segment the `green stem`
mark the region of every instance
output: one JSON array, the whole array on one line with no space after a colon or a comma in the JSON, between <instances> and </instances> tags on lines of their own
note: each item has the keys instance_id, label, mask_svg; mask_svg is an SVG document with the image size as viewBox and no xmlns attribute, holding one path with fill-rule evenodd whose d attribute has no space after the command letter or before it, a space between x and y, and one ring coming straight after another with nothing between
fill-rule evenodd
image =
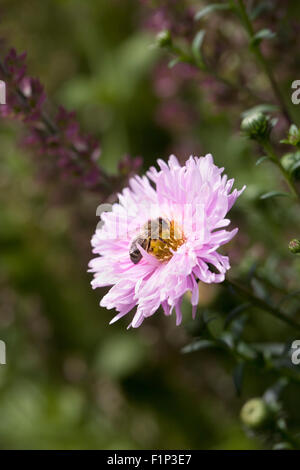
<instances>
[{"instance_id":1,"label":"green stem","mask_svg":"<svg viewBox=\"0 0 300 470\"><path fill-rule=\"evenodd\" d=\"M265 140L260 144L262 145L271 161L278 167L290 189L290 190L294 197L300 201L300 196L297 189L292 177L286 170L283 166L281 162L278 158L269 140Z\"/></svg>"},{"instance_id":2,"label":"green stem","mask_svg":"<svg viewBox=\"0 0 300 470\"><path fill-rule=\"evenodd\" d=\"M237 83L235 83L220 75L214 69L210 67L206 64L205 67L204 71L209 75L210 75L216 79L216 80L235 91L237 94L242 92L240 91L244 91L249 95L249 99L250 97L255 101L260 100L260 96L259 98L254 91L246 85L241 86Z\"/></svg>"},{"instance_id":3,"label":"green stem","mask_svg":"<svg viewBox=\"0 0 300 470\"><path fill-rule=\"evenodd\" d=\"M252 24L248 14L243 0L237 0L237 4L235 4L235 8L237 9L238 13L244 27L247 32L251 45L251 49L256 57L257 60L261 66L265 73L270 83L274 93L281 108L282 112L290 124L293 122L283 96L270 67L269 64L263 55L260 49L259 43L251 42L255 36L255 32Z\"/></svg>"},{"instance_id":4,"label":"green stem","mask_svg":"<svg viewBox=\"0 0 300 470\"><path fill-rule=\"evenodd\" d=\"M300 385L300 375L287 368L275 366L270 360L267 364L265 360L257 360L257 356L252 359L247 355L240 351L241 350L227 348L226 350L230 352L236 360L242 361L255 368L259 368L261 370L269 373L274 375L274 377L285 377L288 381L298 385Z\"/></svg>"},{"instance_id":5,"label":"green stem","mask_svg":"<svg viewBox=\"0 0 300 470\"><path fill-rule=\"evenodd\" d=\"M267 312L276 318L280 320L300 332L300 324L299 324L275 307L274 307L262 299L256 296L249 290L235 281L226 279L224 282L225 285L233 287L238 293L250 302L256 307Z\"/></svg>"},{"instance_id":6,"label":"green stem","mask_svg":"<svg viewBox=\"0 0 300 470\"><path fill-rule=\"evenodd\" d=\"M300 444L299 439L295 437L285 428L284 429L277 425L276 428L277 432L280 434L283 439L291 445L293 450L299 450L300 448Z\"/></svg>"},{"instance_id":7,"label":"green stem","mask_svg":"<svg viewBox=\"0 0 300 470\"><path fill-rule=\"evenodd\" d=\"M242 87L237 83L235 83L228 79L220 75L214 68L210 66L204 61L200 64L198 63L192 55L186 52L176 45L174 43L168 47L169 51L180 59L180 61L191 65L195 67L208 75L213 77L219 82L223 84L237 93L244 91L254 100L261 99L247 86Z\"/></svg>"}]
</instances>

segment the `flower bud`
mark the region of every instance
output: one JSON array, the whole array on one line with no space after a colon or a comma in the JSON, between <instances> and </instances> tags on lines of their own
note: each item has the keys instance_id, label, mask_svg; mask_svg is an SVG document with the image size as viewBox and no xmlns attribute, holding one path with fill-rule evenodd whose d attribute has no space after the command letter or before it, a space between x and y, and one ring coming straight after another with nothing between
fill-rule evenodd
<instances>
[{"instance_id":1,"label":"flower bud","mask_svg":"<svg viewBox=\"0 0 300 470\"><path fill-rule=\"evenodd\" d=\"M294 239L290 241L289 246L289 250L294 254L300 253L300 240L298 239Z\"/></svg>"},{"instance_id":2,"label":"flower bud","mask_svg":"<svg viewBox=\"0 0 300 470\"><path fill-rule=\"evenodd\" d=\"M166 47L171 46L172 42L172 39L171 34L169 30L163 30L157 34L156 38L156 42L159 47Z\"/></svg>"},{"instance_id":3,"label":"flower bud","mask_svg":"<svg viewBox=\"0 0 300 470\"><path fill-rule=\"evenodd\" d=\"M270 412L265 401L261 398L253 398L245 403L241 410L240 417L244 425L252 429L256 429L264 427L269 420L270 416Z\"/></svg>"},{"instance_id":4,"label":"flower bud","mask_svg":"<svg viewBox=\"0 0 300 470\"><path fill-rule=\"evenodd\" d=\"M278 442L280 443L276 443L273 447L273 450L291 450L293 449L292 445L288 442Z\"/></svg>"},{"instance_id":5,"label":"flower bud","mask_svg":"<svg viewBox=\"0 0 300 470\"><path fill-rule=\"evenodd\" d=\"M285 154L281 159L281 163L285 170L292 176L297 180L299 180L300 178L300 151L297 151L297 152Z\"/></svg>"},{"instance_id":6,"label":"flower bud","mask_svg":"<svg viewBox=\"0 0 300 470\"><path fill-rule=\"evenodd\" d=\"M261 112L252 112L246 116L243 120L241 124L241 131L247 136L251 139L255 140L260 141L266 140L269 136L272 127L270 122L270 118Z\"/></svg>"}]
</instances>

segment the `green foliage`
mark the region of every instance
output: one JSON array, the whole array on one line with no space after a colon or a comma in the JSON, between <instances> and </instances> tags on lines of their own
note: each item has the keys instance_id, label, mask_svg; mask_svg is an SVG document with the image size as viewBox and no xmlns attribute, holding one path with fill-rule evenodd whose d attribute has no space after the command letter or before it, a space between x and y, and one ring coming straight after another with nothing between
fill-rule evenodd
<instances>
[{"instance_id":1,"label":"green foliage","mask_svg":"<svg viewBox=\"0 0 300 470\"><path fill-rule=\"evenodd\" d=\"M287 139L280 140L282 141L280 142L283 143L290 145L296 146L296 147L300 145L300 131L296 125L294 124L292 124L289 129Z\"/></svg>"},{"instance_id":2,"label":"green foliage","mask_svg":"<svg viewBox=\"0 0 300 470\"><path fill-rule=\"evenodd\" d=\"M205 34L205 30L200 30L196 35L193 40L192 45L192 53L195 60L195 62L199 68L203 68L205 67L201 50Z\"/></svg>"},{"instance_id":3,"label":"green foliage","mask_svg":"<svg viewBox=\"0 0 300 470\"><path fill-rule=\"evenodd\" d=\"M200 10L195 14L195 20L197 20L201 19L205 16L209 14L214 12L221 11L230 10L231 8L230 4L228 3L216 3L208 5L207 6Z\"/></svg>"},{"instance_id":4,"label":"green foliage","mask_svg":"<svg viewBox=\"0 0 300 470\"><path fill-rule=\"evenodd\" d=\"M297 152L285 154L281 159L281 163L282 165L288 173L296 179L299 179L300 175L300 151L297 151Z\"/></svg>"},{"instance_id":5,"label":"green foliage","mask_svg":"<svg viewBox=\"0 0 300 470\"><path fill-rule=\"evenodd\" d=\"M270 192L265 193L260 196L260 200L261 199L263 200L275 197L290 197L290 194L285 192L279 191L268 191Z\"/></svg>"},{"instance_id":6,"label":"green foliage","mask_svg":"<svg viewBox=\"0 0 300 470\"><path fill-rule=\"evenodd\" d=\"M262 40L267 39L272 39L276 37L276 34L270 30L268 29L263 29L259 31L253 36L253 37L251 41L251 46L255 46L261 43Z\"/></svg>"},{"instance_id":7,"label":"green foliage","mask_svg":"<svg viewBox=\"0 0 300 470\"><path fill-rule=\"evenodd\" d=\"M291 363L291 343L298 333L292 327L241 296L234 286L199 285L200 297L196 321L190 321L190 304L183 299L183 327L175 327L174 317L166 318L160 311L138 330L125 330L130 320L128 316L109 327L111 313L99 307L99 300L106 290L94 294L89 285L91 276L85 272L91 255L90 238L97 222L95 211L101 200L101 195L84 193L57 178L59 170L41 156L34 158L16 144L20 138L20 126L7 126L1 119L0 206L0 339L7 343L7 364L0 367L0 448L120 449L169 448L200 449L290 448L296 445L289 433L296 431L300 421L299 398L299 367ZM41 78L53 102L77 110L79 120L87 130L99 137L102 148L101 163L110 172L116 172L119 160L126 153L144 156L146 169L159 158L174 152L183 162L190 153L201 155L211 151L218 166L224 166L239 188L246 184L248 189L230 214L233 227L239 227L239 235L225 248L231 259L230 277L240 279L251 294L291 320L299 321L299 258L288 252L288 241L299 235L300 209L289 196L285 176L298 179L299 156L297 151L278 158L284 172L274 161L281 149L274 128L274 156L266 152L261 158L252 143L238 134L239 115L245 118L250 136L268 137L275 122L264 113L279 116L280 108L274 101L264 71L255 66L240 42L239 25L232 14L225 15L229 3L209 4L197 13L196 19L207 19L204 54L210 67L204 66L203 51L204 30L190 33L191 38L159 37L172 55L169 71L161 50L151 47L155 35L144 29L144 11L137 0L122 1L36 0L3 0L3 35L19 50L28 49L30 73ZM268 439L261 444L260 435L245 435L239 419L239 410L251 397L260 397L272 411L274 419L269 427ZM284 143L298 147L299 128L292 124ZM272 35L268 28L255 33L253 40L255 47ZM268 11L270 2L259 2L252 11L252 19ZM214 42L227 53L215 61L212 53ZM181 62L193 67L194 75L188 76ZM46 179L44 173L49 166L55 177ZM210 19L218 21L216 31L210 30ZM289 92L290 76L281 84ZM278 395L278 377L284 395ZM253 93L244 98L247 86ZM263 104L252 96L265 97ZM299 108L294 107L294 115L299 118ZM214 91L209 92L204 76ZM221 73L225 77L220 83L217 76Z\"/></svg>"},{"instance_id":8,"label":"green foliage","mask_svg":"<svg viewBox=\"0 0 300 470\"><path fill-rule=\"evenodd\" d=\"M257 166L264 162L265 161L269 160L271 159L267 156L263 156L259 158L256 162L256 166Z\"/></svg>"}]
</instances>

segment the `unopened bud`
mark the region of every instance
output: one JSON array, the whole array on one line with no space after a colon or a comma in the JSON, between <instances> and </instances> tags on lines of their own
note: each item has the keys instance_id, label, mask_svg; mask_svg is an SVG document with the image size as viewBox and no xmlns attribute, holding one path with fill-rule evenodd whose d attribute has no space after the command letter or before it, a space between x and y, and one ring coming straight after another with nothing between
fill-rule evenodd
<instances>
[{"instance_id":1,"label":"unopened bud","mask_svg":"<svg viewBox=\"0 0 300 470\"><path fill-rule=\"evenodd\" d=\"M269 420L270 416L270 412L265 401L261 398L253 398L244 404L241 410L240 417L244 425L245 425L249 428L254 429L262 428Z\"/></svg>"},{"instance_id":2,"label":"unopened bud","mask_svg":"<svg viewBox=\"0 0 300 470\"><path fill-rule=\"evenodd\" d=\"M291 450L293 449L292 445L288 442L278 442L280 443L276 443L273 447L273 450Z\"/></svg>"},{"instance_id":3,"label":"unopened bud","mask_svg":"<svg viewBox=\"0 0 300 470\"><path fill-rule=\"evenodd\" d=\"M272 126L270 122L270 118L261 112L253 112L244 118L241 124L241 129L244 134L250 138L255 140L260 141L266 140L269 136Z\"/></svg>"},{"instance_id":4,"label":"unopened bud","mask_svg":"<svg viewBox=\"0 0 300 470\"><path fill-rule=\"evenodd\" d=\"M281 163L285 170L292 176L297 180L299 180L300 178L300 151L297 151L297 152L285 154L281 159Z\"/></svg>"},{"instance_id":5,"label":"unopened bud","mask_svg":"<svg viewBox=\"0 0 300 470\"><path fill-rule=\"evenodd\" d=\"M172 42L172 39L171 34L169 30L163 30L157 34L156 38L156 42L159 47L166 47L171 46Z\"/></svg>"},{"instance_id":6,"label":"unopened bud","mask_svg":"<svg viewBox=\"0 0 300 470\"><path fill-rule=\"evenodd\" d=\"M290 241L289 246L289 250L294 254L300 253L300 240L298 239L294 239Z\"/></svg>"}]
</instances>

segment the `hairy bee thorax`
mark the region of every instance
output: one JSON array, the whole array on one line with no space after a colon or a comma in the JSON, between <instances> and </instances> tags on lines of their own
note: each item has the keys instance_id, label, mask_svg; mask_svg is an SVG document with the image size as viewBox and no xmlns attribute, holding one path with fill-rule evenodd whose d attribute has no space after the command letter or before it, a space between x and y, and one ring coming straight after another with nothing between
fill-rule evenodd
<instances>
[{"instance_id":1,"label":"hairy bee thorax","mask_svg":"<svg viewBox=\"0 0 300 470\"><path fill-rule=\"evenodd\" d=\"M150 220L145 224L142 231L133 241L130 247L129 253L132 263L137 264L142 259L142 255L139 250L138 245L161 261L167 261L171 259L175 251L186 241L183 233L179 226L172 220L171 221L161 218Z\"/></svg>"}]
</instances>

